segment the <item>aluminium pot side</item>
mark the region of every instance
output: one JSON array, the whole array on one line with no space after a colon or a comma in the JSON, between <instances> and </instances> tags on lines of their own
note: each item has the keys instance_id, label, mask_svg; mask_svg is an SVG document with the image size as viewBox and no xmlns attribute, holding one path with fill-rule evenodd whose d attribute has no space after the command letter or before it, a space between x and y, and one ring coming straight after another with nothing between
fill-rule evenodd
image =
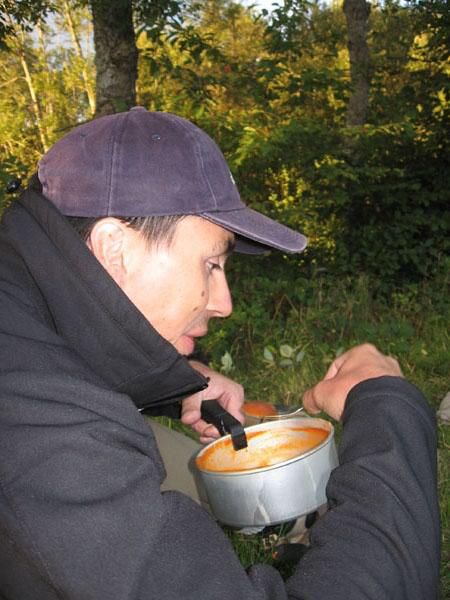
<instances>
[{"instance_id":1,"label":"aluminium pot side","mask_svg":"<svg viewBox=\"0 0 450 600\"><path fill-rule=\"evenodd\" d=\"M229 471L213 471L202 468L196 463L198 473L203 484L212 513L223 524L238 528L279 524L295 519L313 512L326 503L326 486L331 472L338 464L337 452L334 437L334 429L331 423L322 419L308 417L262 423L244 429L247 434L257 431L290 427L300 427L325 429L329 433L322 443L308 451L288 460L269 466L249 470ZM230 436L228 435L213 442L199 452L197 458L201 457L206 451Z\"/></svg>"}]
</instances>

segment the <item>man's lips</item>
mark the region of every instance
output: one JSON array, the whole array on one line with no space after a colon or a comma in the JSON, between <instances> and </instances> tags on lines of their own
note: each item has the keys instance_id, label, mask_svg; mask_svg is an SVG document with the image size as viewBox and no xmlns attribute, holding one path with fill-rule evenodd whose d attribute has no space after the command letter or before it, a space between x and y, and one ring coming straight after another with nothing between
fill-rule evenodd
<instances>
[{"instance_id":1,"label":"man's lips","mask_svg":"<svg viewBox=\"0 0 450 600\"><path fill-rule=\"evenodd\" d=\"M207 333L207 329L201 329L203 330L198 330L190 331L185 334L183 334L187 337L194 338L192 339L197 338L205 336Z\"/></svg>"},{"instance_id":2,"label":"man's lips","mask_svg":"<svg viewBox=\"0 0 450 600\"><path fill-rule=\"evenodd\" d=\"M179 350L184 354L188 355L193 353L195 349L195 345L196 338L202 337L202 336L206 335L207 331L203 331L201 332L190 332L183 335L180 339L182 346L179 346Z\"/></svg>"},{"instance_id":3,"label":"man's lips","mask_svg":"<svg viewBox=\"0 0 450 600\"><path fill-rule=\"evenodd\" d=\"M191 331L181 336L181 339L183 339L186 341L183 343L187 344L187 348L186 351L191 354L194 350L196 337L197 338L201 337L207 334L207 330L202 330L200 331Z\"/></svg>"}]
</instances>

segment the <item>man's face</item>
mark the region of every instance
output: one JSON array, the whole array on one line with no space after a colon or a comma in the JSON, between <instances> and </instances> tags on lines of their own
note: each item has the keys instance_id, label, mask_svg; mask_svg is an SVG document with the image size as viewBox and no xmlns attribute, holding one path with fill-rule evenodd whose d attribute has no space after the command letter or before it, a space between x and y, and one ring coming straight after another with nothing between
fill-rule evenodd
<instances>
[{"instance_id":1,"label":"man's face","mask_svg":"<svg viewBox=\"0 0 450 600\"><path fill-rule=\"evenodd\" d=\"M123 258L124 264L124 273L118 282L125 293L156 330L182 354L187 355L193 352L196 338L207 334L208 322L211 317L226 317L232 313L232 303L224 269L227 258L234 244L234 237L232 233L200 217L188 216L177 224L174 237L170 244L163 243L157 246L149 248L142 236L137 232L127 227Z\"/></svg>"}]
</instances>

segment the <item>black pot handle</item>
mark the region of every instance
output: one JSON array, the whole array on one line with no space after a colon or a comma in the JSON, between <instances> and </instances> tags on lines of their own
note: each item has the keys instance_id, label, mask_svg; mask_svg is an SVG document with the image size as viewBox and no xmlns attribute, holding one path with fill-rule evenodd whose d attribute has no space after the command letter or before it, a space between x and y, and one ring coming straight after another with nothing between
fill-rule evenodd
<instances>
[{"instance_id":1,"label":"black pot handle","mask_svg":"<svg viewBox=\"0 0 450 600\"><path fill-rule=\"evenodd\" d=\"M222 407L217 400L211 399L213 400L204 400L201 404L201 416L205 421L214 425L222 435L230 434L233 446L236 451L248 447L245 431L241 423Z\"/></svg>"}]
</instances>

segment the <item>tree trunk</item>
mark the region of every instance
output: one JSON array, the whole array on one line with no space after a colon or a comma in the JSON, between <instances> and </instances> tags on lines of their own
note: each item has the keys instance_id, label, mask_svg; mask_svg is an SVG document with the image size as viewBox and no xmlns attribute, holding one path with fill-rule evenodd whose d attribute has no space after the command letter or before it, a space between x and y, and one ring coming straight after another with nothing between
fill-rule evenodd
<instances>
[{"instance_id":1,"label":"tree trunk","mask_svg":"<svg viewBox=\"0 0 450 600\"><path fill-rule=\"evenodd\" d=\"M132 0L90 0L93 20L96 74L96 117L126 110L137 104L135 88L137 76L137 63L138 53L135 41L135 34L133 24Z\"/></svg>"},{"instance_id":2,"label":"tree trunk","mask_svg":"<svg viewBox=\"0 0 450 600\"><path fill-rule=\"evenodd\" d=\"M368 101L370 82L370 59L369 50L367 42L368 22L368 18L370 13L370 4L364 0L344 0L343 8L346 18L348 33L348 46L350 62L351 86L352 90L347 108L346 121L347 126L358 126L362 125L366 122L368 109Z\"/></svg>"}]
</instances>

